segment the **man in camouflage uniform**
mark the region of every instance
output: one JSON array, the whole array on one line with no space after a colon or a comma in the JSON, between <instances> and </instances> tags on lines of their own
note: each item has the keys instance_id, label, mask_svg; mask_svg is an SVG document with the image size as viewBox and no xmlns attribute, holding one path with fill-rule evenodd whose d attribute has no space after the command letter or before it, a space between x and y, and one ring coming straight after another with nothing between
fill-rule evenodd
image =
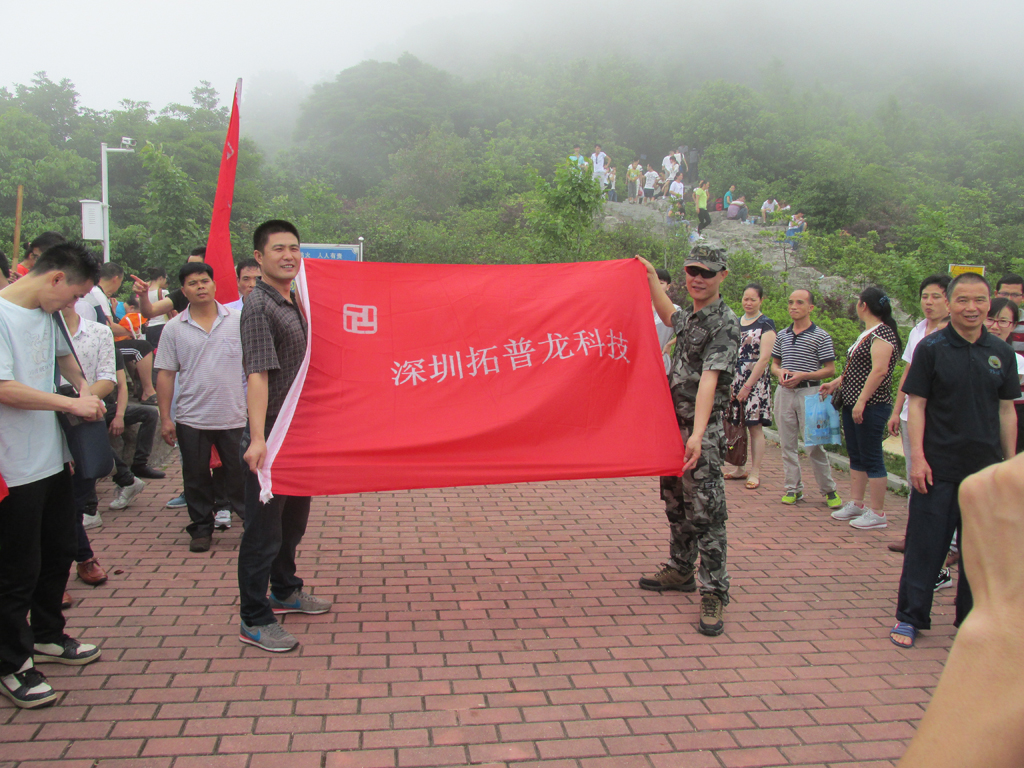
<instances>
[{"instance_id":1,"label":"man in camouflage uniform","mask_svg":"<svg viewBox=\"0 0 1024 768\"><path fill-rule=\"evenodd\" d=\"M669 377L676 415L687 448L682 477L661 477L661 492L670 526L669 560L656 575L639 579L640 588L656 591L673 590L691 592L697 588L694 576L698 551L700 555L699 581L702 596L699 632L715 637L724 631L723 607L729 602L729 579L726 567L726 526L727 514L722 463L726 448L723 420L738 355L740 335L738 318L720 297L719 286L728 273L725 251L698 244L684 262L687 289L693 301L692 307L676 311L661 287L654 267L647 264L652 299L661 319L678 335Z\"/></svg>"}]
</instances>

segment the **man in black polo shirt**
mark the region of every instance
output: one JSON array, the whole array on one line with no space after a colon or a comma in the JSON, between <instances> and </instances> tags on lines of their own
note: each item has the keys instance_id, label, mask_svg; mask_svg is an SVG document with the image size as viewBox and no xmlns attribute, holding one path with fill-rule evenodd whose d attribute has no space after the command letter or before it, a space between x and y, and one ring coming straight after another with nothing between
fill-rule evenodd
<instances>
[{"instance_id":1,"label":"man in black polo shirt","mask_svg":"<svg viewBox=\"0 0 1024 768\"><path fill-rule=\"evenodd\" d=\"M936 578L943 565L952 535L962 527L958 497L960 483L971 474L1014 455L1016 436L1016 413L1012 402L1021 395L1013 349L984 328L990 302L990 287L982 276L967 272L949 284L950 325L920 341L902 389L909 397L908 429L911 447L911 492L903 570L899 586L895 626L889 634L893 643L910 648L918 631L930 629L930 613ZM959 626L973 604L962 560L957 586L955 626Z\"/></svg>"},{"instance_id":2,"label":"man in black polo shirt","mask_svg":"<svg viewBox=\"0 0 1024 768\"><path fill-rule=\"evenodd\" d=\"M811 290L799 289L792 292L788 300L788 311L793 323L778 333L772 352L771 371L780 380L775 397L775 416L782 452L785 492L781 500L783 504L792 505L803 498L803 485L800 466L798 442L804 431L804 404L806 396L817 394L821 380L835 376L835 353L831 335L811 322L810 315L814 307L814 298ZM829 508L839 509L842 505L823 446L810 446L807 450L818 486Z\"/></svg>"},{"instance_id":3,"label":"man in black polo shirt","mask_svg":"<svg viewBox=\"0 0 1024 768\"><path fill-rule=\"evenodd\" d=\"M306 354L308 325L290 287L300 268L302 259L297 228L285 220L269 220L254 230L254 257L260 265L263 276L246 299L240 322L243 362L248 384L247 402L249 422L241 440L246 466L244 530L238 556L241 625L239 641L273 652L291 651L299 642L276 621L275 615L294 613L319 614L329 611L330 603L303 592L303 581L296 573L295 553L304 533L310 510L310 497L274 495L268 503L261 503L257 471L263 467L267 454L267 444L286 397Z\"/></svg>"}]
</instances>

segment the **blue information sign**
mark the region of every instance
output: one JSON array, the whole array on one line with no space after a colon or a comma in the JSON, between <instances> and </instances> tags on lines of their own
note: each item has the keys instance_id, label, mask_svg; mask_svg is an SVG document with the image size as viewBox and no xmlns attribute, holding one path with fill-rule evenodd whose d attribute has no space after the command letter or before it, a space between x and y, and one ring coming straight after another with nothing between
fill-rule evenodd
<instances>
[{"instance_id":1,"label":"blue information sign","mask_svg":"<svg viewBox=\"0 0 1024 768\"><path fill-rule=\"evenodd\" d=\"M349 261L362 261L361 244L350 245L346 244L329 244L314 243L301 245L302 258L310 258Z\"/></svg>"}]
</instances>

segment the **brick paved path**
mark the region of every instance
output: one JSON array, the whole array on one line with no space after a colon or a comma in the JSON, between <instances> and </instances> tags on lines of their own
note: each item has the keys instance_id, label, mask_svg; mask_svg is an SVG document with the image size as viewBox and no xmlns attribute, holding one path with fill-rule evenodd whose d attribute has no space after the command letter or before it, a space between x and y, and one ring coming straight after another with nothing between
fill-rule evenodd
<instances>
[{"instance_id":1,"label":"brick paved path","mask_svg":"<svg viewBox=\"0 0 1024 768\"><path fill-rule=\"evenodd\" d=\"M103 646L103 661L80 669L46 665L51 682L66 694L54 708L27 713L0 699L0 765L81 767L228 768L356 768L466 765L564 768L700 768L704 766L893 765L923 712L951 644L953 589L937 597L934 626L912 651L898 651L887 639L901 560L883 545L902 533L905 515L897 510L887 531L860 532L830 519L823 505L780 506L780 483L768 479L756 493L729 482L731 594L724 637L707 639L696 632L697 595L648 593L635 588L636 578L655 569L666 547L666 527L653 479L626 479L375 494L317 500L300 556L300 571L316 594L334 600L334 612L316 617L288 616L285 625L303 642L298 652L277 656L238 643L235 565L240 526L218 536L208 554L188 553L184 513L161 506L179 488L176 467L166 481L152 483L136 505L122 512L103 512L104 527L91 533L99 559L111 574L109 584L93 589L73 580L69 631ZM770 446L764 477L781 477L777 449Z\"/></svg>"}]
</instances>

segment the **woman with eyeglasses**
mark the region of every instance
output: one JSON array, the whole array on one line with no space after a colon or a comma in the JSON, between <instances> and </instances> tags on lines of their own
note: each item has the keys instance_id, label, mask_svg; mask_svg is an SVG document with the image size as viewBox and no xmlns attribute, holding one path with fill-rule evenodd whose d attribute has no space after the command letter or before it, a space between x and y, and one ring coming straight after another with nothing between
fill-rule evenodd
<instances>
[{"instance_id":1,"label":"woman with eyeglasses","mask_svg":"<svg viewBox=\"0 0 1024 768\"><path fill-rule=\"evenodd\" d=\"M892 374L903 347L892 312L891 302L882 289L872 286L861 291L856 307L857 316L866 328L849 349L846 367L840 377L820 387L819 394L825 396L840 390L842 405L842 424L850 462L851 482L851 500L830 515L835 519L848 521L852 527L864 530L888 527L883 507L887 486L887 473L882 446L887 430L887 423L892 410Z\"/></svg>"},{"instance_id":2,"label":"woman with eyeglasses","mask_svg":"<svg viewBox=\"0 0 1024 768\"><path fill-rule=\"evenodd\" d=\"M992 299L988 315L985 321L985 325L989 332L1005 342L1010 343L1009 338L1017 322L1019 315L1018 305L1010 299L1000 296ZM1015 400L1015 409L1017 413L1017 445L1016 452L1020 454L1024 446L1024 399ZM1015 352L1017 364L1017 371L1023 383L1024 381L1024 356Z\"/></svg>"}]
</instances>

